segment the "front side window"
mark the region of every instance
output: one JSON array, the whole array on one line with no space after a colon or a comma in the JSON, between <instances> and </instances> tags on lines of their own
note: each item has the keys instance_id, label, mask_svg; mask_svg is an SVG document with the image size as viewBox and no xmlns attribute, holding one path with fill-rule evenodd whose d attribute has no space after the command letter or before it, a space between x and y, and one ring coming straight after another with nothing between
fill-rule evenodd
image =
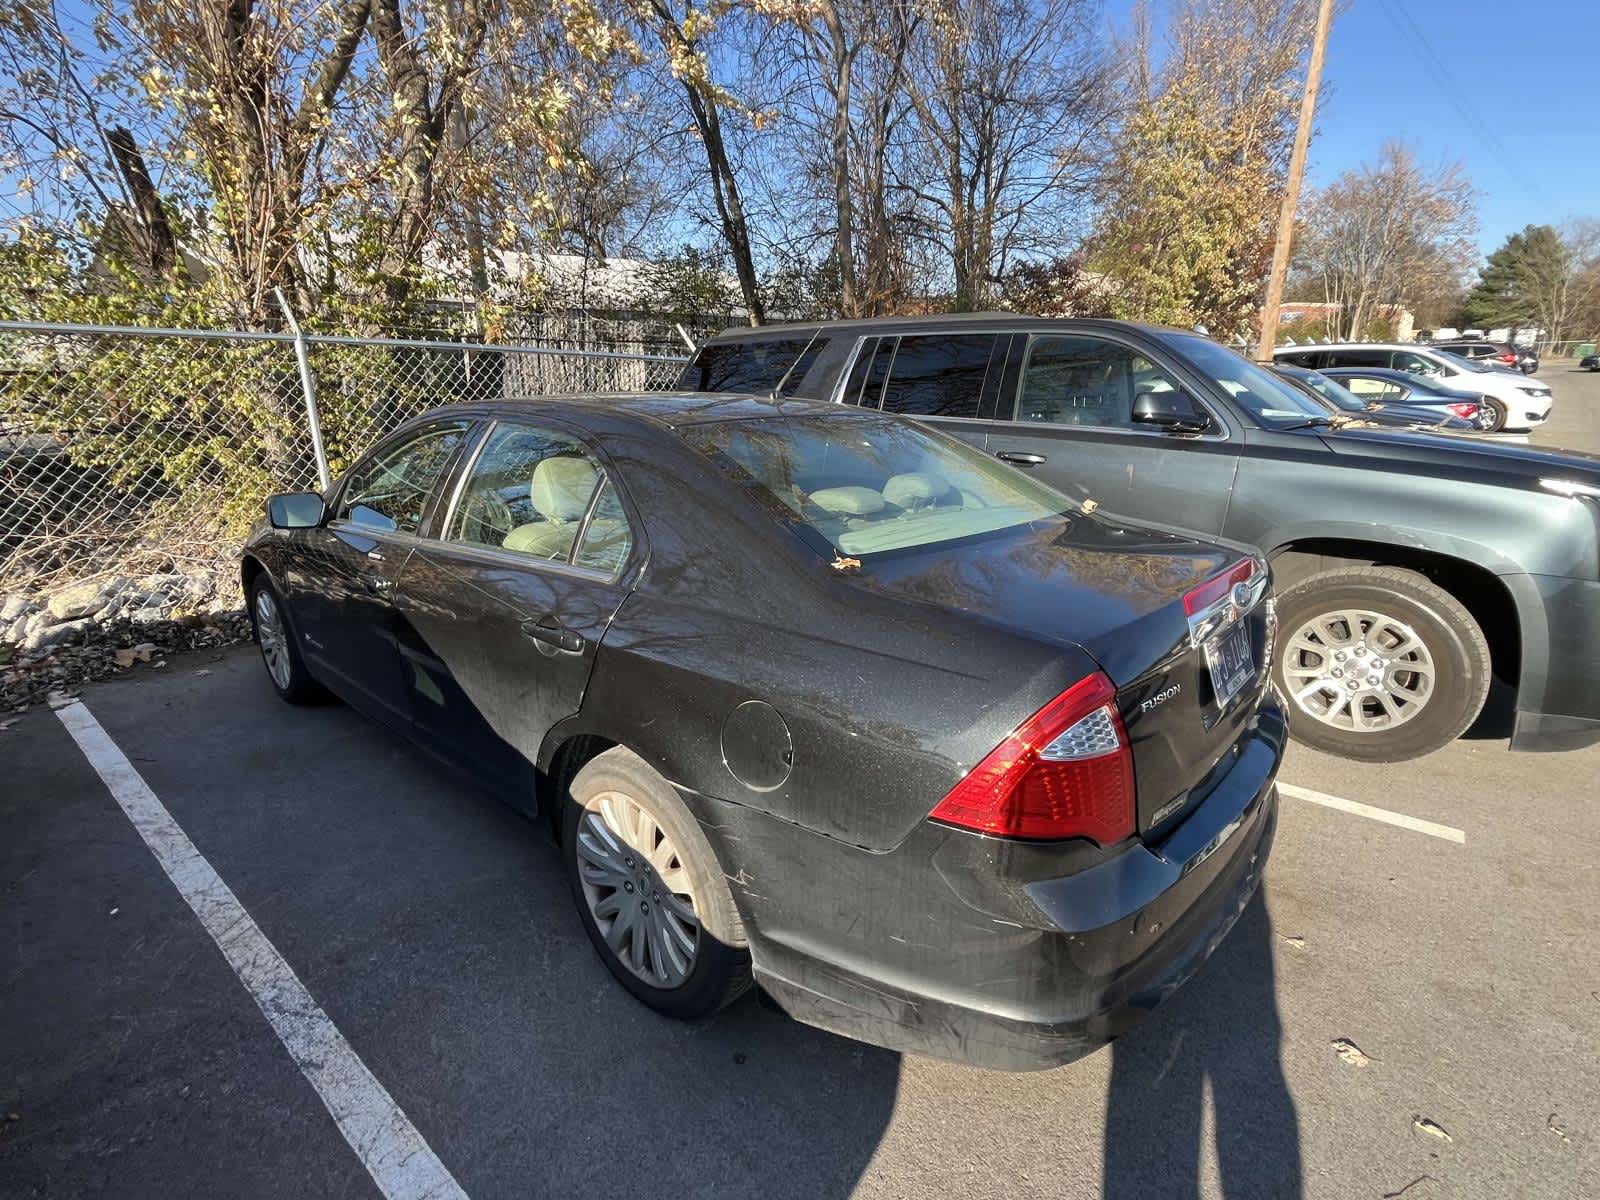
<instances>
[{"instance_id":1,"label":"front side window","mask_svg":"<svg viewBox=\"0 0 1600 1200\"><path fill-rule=\"evenodd\" d=\"M766 393L774 389L788 376L787 390L799 382L829 340L825 338L808 335L754 340L739 340L707 345L699 350L680 376L677 387L684 390L707 392L743 392Z\"/></svg>"},{"instance_id":2,"label":"front side window","mask_svg":"<svg viewBox=\"0 0 1600 1200\"><path fill-rule=\"evenodd\" d=\"M1386 350L1366 349L1341 349L1328 352L1327 365L1335 367L1367 367L1388 368L1391 364L1391 352Z\"/></svg>"},{"instance_id":3,"label":"front side window","mask_svg":"<svg viewBox=\"0 0 1600 1200\"><path fill-rule=\"evenodd\" d=\"M1133 429L1131 414L1135 399L1142 393L1169 393L1181 390L1164 371L1132 349L1102 338L1074 335L1055 335L1032 338L1023 375L1016 420L1117 429Z\"/></svg>"},{"instance_id":4,"label":"front side window","mask_svg":"<svg viewBox=\"0 0 1600 1200\"><path fill-rule=\"evenodd\" d=\"M1409 351L1398 351L1393 354L1393 367L1397 369L1424 376L1432 376L1441 374L1441 366L1434 360Z\"/></svg>"},{"instance_id":5,"label":"front side window","mask_svg":"<svg viewBox=\"0 0 1600 1200\"><path fill-rule=\"evenodd\" d=\"M353 470L341 496L336 517L383 532L416 533L430 495L465 437L466 424L457 423L429 427L372 456Z\"/></svg>"},{"instance_id":6,"label":"front side window","mask_svg":"<svg viewBox=\"0 0 1600 1200\"><path fill-rule=\"evenodd\" d=\"M586 521L598 488L612 496L606 535L595 543L604 548L590 552L588 565L611 571L621 564L632 544L627 522L600 467L578 442L564 435L519 424L499 423L491 431L463 484L446 535L448 541L511 552L546 561L572 563L576 547L590 542ZM616 549L614 566L604 566Z\"/></svg>"},{"instance_id":7,"label":"front side window","mask_svg":"<svg viewBox=\"0 0 1600 1200\"><path fill-rule=\"evenodd\" d=\"M997 339L995 334L967 335L906 335L899 339L884 389L882 410L907 415L977 418L985 379Z\"/></svg>"},{"instance_id":8,"label":"front side window","mask_svg":"<svg viewBox=\"0 0 1600 1200\"><path fill-rule=\"evenodd\" d=\"M1168 344L1185 357L1193 368L1210 378L1231 396L1237 404L1259 422L1270 428L1284 428L1305 424L1308 420L1325 421L1328 414L1317 401L1279 376L1209 339L1195 334L1180 334L1169 337Z\"/></svg>"},{"instance_id":9,"label":"front side window","mask_svg":"<svg viewBox=\"0 0 1600 1200\"><path fill-rule=\"evenodd\" d=\"M1060 519L1071 507L1066 497L954 439L914 424L878 419L809 417L733 421L689 427L683 434L689 443L753 492L818 551L856 557L994 534Z\"/></svg>"}]
</instances>

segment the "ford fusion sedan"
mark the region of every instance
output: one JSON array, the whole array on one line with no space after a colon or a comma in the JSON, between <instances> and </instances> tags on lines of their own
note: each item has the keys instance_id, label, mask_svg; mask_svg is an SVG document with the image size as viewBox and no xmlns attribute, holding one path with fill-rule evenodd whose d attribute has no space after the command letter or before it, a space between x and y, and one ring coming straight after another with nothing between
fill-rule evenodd
<instances>
[{"instance_id":1,"label":"ford fusion sedan","mask_svg":"<svg viewBox=\"0 0 1600 1200\"><path fill-rule=\"evenodd\" d=\"M293 702L327 689L556 825L575 909L600 959L623 988L659 1011L685 1019L713 1013L755 981L796 1019L885 1046L1013 1070L1049 1066L1081 1056L1124 1030L1202 964L1256 889L1272 840L1286 720L1268 680L1274 627L1266 564L1247 551L1147 527L1113 522L974 448L910 421L825 403L659 394L438 409L383 440L326 494L276 495L243 552L243 581L271 686Z\"/></svg>"}]
</instances>

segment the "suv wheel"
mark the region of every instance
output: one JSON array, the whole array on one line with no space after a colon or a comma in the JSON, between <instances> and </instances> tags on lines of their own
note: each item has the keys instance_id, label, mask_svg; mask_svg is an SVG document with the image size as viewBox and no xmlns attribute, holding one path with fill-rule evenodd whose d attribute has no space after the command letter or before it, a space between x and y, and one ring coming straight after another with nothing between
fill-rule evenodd
<instances>
[{"instance_id":1,"label":"suv wheel","mask_svg":"<svg viewBox=\"0 0 1600 1200\"><path fill-rule=\"evenodd\" d=\"M633 752L618 746L595 757L573 777L564 823L563 854L574 899L592 944L614 977L640 1001L669 1016L690 1020L715 1013L750 987L751 967L742 924L718 862L697 822L665 780Z\"/></svg>"},{"instance_id":2,"label":"suv wheel","mask_svg":"<svg viewBox=\"0 0 1600 1200\"><path fill-rule=\"evenodd\" d=\"M1278 599L1281 639L1274 666L1277 683L1289 702L1290 731L1295 738L1319 750L1350 759L1379 762L1400 761L1430 753L1460 736L1478 715L1487 695L1491 672L1490 650L1479 625L1455 598L1416 572L1395 567L1340 568L1312 575L1284 591Z\"/></svg>"}]
</instances>

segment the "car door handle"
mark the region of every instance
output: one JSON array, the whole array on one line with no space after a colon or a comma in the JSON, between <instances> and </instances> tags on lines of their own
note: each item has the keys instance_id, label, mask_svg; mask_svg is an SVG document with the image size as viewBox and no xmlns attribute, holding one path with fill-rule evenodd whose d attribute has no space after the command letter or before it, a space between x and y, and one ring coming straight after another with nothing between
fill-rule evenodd
<instances>
[{"instance_id":1,"label":"car door handle","mask_svg":"<svg viewBox=\"0 0 1600 1200\"><path fill-rule=\"evenodd\" d=\"M1034 453L1010 451L997 451L996 457L1009 463L1020 466L1029 467L1041 464L1047 461L1045 455Z\"/></svg>"},{"instance_id":2,"label":"car door handle","mask_svg":"<svg viewBox=\"0 0 1600 1200\"><path fill-rule=\"evenodd\" d=\"M578 633L563 626L552 615L540 618L527 620L521 623L521 631L531 639L554 647L562 651L575 654L584 651L586 644L585 639Z\"/></svg>"}]
</instances>

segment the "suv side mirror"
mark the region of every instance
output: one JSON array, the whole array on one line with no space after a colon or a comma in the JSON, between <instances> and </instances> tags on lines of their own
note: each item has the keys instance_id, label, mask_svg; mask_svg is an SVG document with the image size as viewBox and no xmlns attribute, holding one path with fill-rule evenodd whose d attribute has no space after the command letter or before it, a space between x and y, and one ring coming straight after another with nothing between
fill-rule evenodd
<instances>
[{"instance_id":1,"label":"suv side mirror","mask_svg":"<svg viewBox=\"0 0 1600 1200\"><path fill-rule=\"evenodd\" d=\"M313 492L300 493L284 493L270 496L266 502L267 517L272 527L280 529L313 528L322 525L326 514L324 502L320 494Z\"/></svg>"},{"instance_id":2,"label":"suv side mirror","mask_svg":"<svg viewBox=\"0 0 1600 1200\"><path fill-rule=\"evenodd\" d=\"M1154 426L1165 432L1181 434L1201 433L1211 427L1211 421L1185 392L1173 390L1160 392L1150 391L1140 392L1135 398L1130 418L1134 424Z\"/></svg>"}]
</instances>

